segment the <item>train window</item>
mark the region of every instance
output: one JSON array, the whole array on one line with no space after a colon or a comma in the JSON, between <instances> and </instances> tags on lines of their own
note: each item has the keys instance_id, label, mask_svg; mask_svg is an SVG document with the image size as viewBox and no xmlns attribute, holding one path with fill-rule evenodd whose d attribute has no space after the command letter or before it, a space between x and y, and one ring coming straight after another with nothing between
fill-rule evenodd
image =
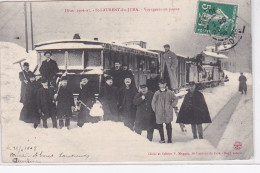
<instances>
[{"instance_id":1,"label":"train window","mask_svg":"<svg viewBox=\"0 0 260 173\"><path fill-rule=\"evenodd\" d=\"M75 67L82 68L82 55L83 51L81 49L80 51L78 50L74 51L69 51L68 54L68 67Z\"/></svg>"},{"instance_id":2,"label":"train window","mask_svg":"<svg viewBox=\"0 0 260 173\"><path fill-rule=\"evenodd\" d=\"M111 61L110 56L108 52L104 52L104 69L109 69L113 66L110 61ZM111 67L110 65L111 63Z\"/></svg>"},{"instance_id":3,"label":"train window","mask_svg":"<svg viewBox=\"0 0 260 173\"><path fill-rule=\"evenodd\" d=\"M134 58L130 53L129 58L129 68L130 70L134 70Z\"/></svg>"},{"instance_id":4,"label":"train window","mask_svg":"<svg viewBox=\"0 0 260 173\"><path fill-rule=\"evenodd\" d=\"M99 50L87 50L89 51L85 51L84 56L84 69L85 67L94 66L100 66L101 64L101 51Z\"/></svg>"}]
</instances>

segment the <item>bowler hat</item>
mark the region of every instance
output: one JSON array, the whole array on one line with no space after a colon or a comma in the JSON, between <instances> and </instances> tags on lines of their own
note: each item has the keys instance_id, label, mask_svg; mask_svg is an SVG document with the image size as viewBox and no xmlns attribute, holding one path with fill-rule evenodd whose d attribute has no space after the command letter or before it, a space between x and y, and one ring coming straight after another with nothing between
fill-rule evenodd
<instances>
[{"instance_id":1,"label":"bowler hat","mask_svg":"<svg viewBox=\"0 0 260 173\"><path fill-rule=\"evenodd\" d=\"M44 55L45 57L47 53L48 54L52 55L52 52L50 51L46 51L45 53L44 51Z\"/></svg>"},{"instance_id":2,"label":"bowler hat","mask_svg":"<svg viewBox=\"0 0 260 173\"><path fill-rule=\"evenodd\" d=\"M159 82L159 84L165 84L167 82L163 79L160 79Z\"/></svg>"},{"instance_id":3,"label":"bowler hat","mask_svg":"<svg viewBox=\"0 0 260 173\"><path fill-rule=\"evenodd\" d=\"M24 62L23 66L25 66L29 67L29 63L28 62Z\"/></svg>"},{"instance_id":4,"label":"bowler hat","mask_svg":"<svg viewBox=\"0 0 260 173\"><path fill-rule=\"evenodd\" d=\"M166 47L170 48L170 45L168 44L166 44L162 47L166 48Z\"/></svg>"}]
</instances>

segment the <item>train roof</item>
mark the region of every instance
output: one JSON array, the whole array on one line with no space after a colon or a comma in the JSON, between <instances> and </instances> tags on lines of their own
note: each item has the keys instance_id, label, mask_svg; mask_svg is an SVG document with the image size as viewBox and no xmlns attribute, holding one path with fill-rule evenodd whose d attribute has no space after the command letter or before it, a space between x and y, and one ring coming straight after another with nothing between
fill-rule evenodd
<instances>
[{"instance_id":1,"label":"train roof","mask_svg":"<svg viewBox=\"0 0 260 173\"><path fill-rule=\"evenodd\" d=\"M149 51L160 53L164 53L166 51L161 50L149 49ZM184 58L185 58L185 59L189 57L184 55L179 54L175 54L179 57Z\"/></svg>"},{"instance_id":2,"label":"train roof","mask_svg":"<svg viewBox=\"0 0 260 173\"><path fill-rule=\"evenodd\" d=\"M216 58L225 59L229 58L225 55L223 54L214 53L216 52L203 51L203 52L205 55L215 57Z\"/></svg>"},{"instance_id":3,"label":"train roof","mask_svg":"<svg viewBox=\"0 0 260 173\"><path fill-rule=\"evenodd\" d=\"M67 49L65 50L72 49L105 49L123 52L132 53L150 56L157 57L158 53L139 47L141 46L135 45L129 45L127 46L123 44L104 42L92 40L76 39L71 39L69 40L54 40L35 44L35 50L39 51L50 50Z\"/></svg>"}]
</instances>

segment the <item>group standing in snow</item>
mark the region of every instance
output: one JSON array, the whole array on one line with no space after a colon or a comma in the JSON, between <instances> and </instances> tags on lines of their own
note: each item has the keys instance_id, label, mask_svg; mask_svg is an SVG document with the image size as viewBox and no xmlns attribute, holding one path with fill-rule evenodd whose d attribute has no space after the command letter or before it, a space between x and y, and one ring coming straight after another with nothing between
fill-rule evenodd
<instances>
[{"instance_id":1,"label":"group standing in snow","mask_svg":"<svg viewBox=\"0 0 260 173\"><path fill-rule=\"evenodd\" d=\"M137 90L133 74L124 64L122 69L120 64L117 60L109 73L105 75L105 82L99 97L103 107L104 113L103 119L118 122L123 122L125 126L139 134L143 131L147 131L147 138L152 142L154 129L158 129L161 138L160 143L165 143L164 130L164 124L166 125L167 139L167 143L172 143L172 130L173 112L176 107L178 100L174 93L175 85L175 76L167 77L176 73L165 73L170 71L176 71L177 58L175 54L169 50L169 46L165 45L165 53L163 57L165 74L163 79L159 79L159 76L152 75L146 84L142 84ZM21 100L23 107L20 116L20 120L29 123L33 123L36 129L42 120L43 128L48 128L47 119L51 117L53 128L62 128L65 126L70 130L70 123L74 109L78 111L77 120L77 124L80 128L86 123L97 123L101 118L91 116L90 109L97 100L93 91L94 87L91 80L86 76L82 76L79 84L80 88L79 94L76 101L74 101L73 93L68 86L68 80L66 75L61 77L58 86L55 87L56 75L59 70L56 62L51 59L51 52L44 52L46 58L39 69L42 77L37 81L35 75L29 69L29 64L24 62L23 69L19 74L21 82ZM191 82L189 86L191 88L186 96L178 114L177 123L191 124L194 139L195 138L203 139L202 123L211 123L209 112L203 94L197 90L195 82Z\"/></svg>"}]
</instances>

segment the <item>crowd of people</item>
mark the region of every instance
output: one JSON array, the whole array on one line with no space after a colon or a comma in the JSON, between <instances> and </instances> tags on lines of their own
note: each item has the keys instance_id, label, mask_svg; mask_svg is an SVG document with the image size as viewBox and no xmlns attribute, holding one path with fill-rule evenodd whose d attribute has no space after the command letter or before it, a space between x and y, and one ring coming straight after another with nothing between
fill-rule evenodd
<instances>
[{"instance_id":1,"label":"crowd of people","mask_svg":"<svg viewBox=\"0 0 260 173\"><path fill-rule=\"evenodd\" d=\"M141 85L137 89L135 83L134 76L127 66L116 61L113 68L105 75L105 83L99 96L99 100L103 106L104 113L103 120L118 121L123 122L125 126L139 134L143 131L147 131L147 138L152 142L154 129L158 130L161 138L160 143L165 143L164 130L164 123L166 127L168 143L172 143L172 130L173 112L178 102L178 99L173 91L174 85L170 85L176 81L175 77L170 77L168 81L153 73L147 83ZM55 87L52 83L56 76L56 74L59 70L56 62L51 59L51 52L44 52L46 59L40 67L41 79L37 81L34 74L29 69L29 63L23 63L23 70L19 75L22 84L21 89L21 100L23 107L20 116L20 120L29 123L33 123L35 129L42 122L44 128L48 128L47 119L51 117L53 128L63 128L65 125L69 130L73 110L79 111L77 119L77 124L80 128L86 123L95 123L99 121L99 117L94 117L90 115L90 110L95 100L92 83L87 76L82 76L79 84L80 90L77 101L74 101L73 94L68 85L67 75L61 76L59 84ZM194 139L198 138L202 140L203 136L202 123L211 123L211 120L206 102L202 93L196 89L196 84L192 81L189 85L190 91L186 94L177 118L177 123L191 124ZM165 69L170 68L173 72L176 67L176 55L170 51L167 44L164 59Z\"/></svg>"}]
</instances>

